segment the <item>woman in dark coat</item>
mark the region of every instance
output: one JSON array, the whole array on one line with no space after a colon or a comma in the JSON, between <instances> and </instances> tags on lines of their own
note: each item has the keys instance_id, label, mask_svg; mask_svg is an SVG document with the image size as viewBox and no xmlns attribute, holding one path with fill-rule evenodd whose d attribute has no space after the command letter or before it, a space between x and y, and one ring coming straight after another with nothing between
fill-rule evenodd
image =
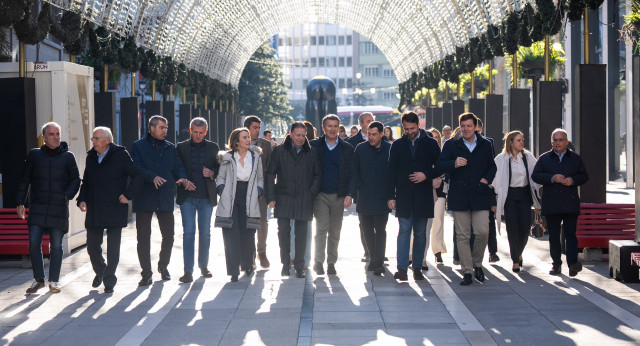
<instances>
[{"instance_id":1,"label":"woman in dark coat","mask_svg":"<svg viewBox=\"0 0 640 346\"><path fill-rule=\"evenodd\" d=\"M122 228L127 226L128 220L128 202L134 198L141 186L143 177L141 172L134 164L129 154L124 147L112 143L113 137L109 128L103 127L98 127L94 130L92 139L93 147L87 154L85 169L82 184L77 202L78 207L86 213L85 226L87 230L87 249L95 275L92 286L96 288L104 281L105 293L112 293L117 280L115 273L119 261L121 234ZM102 250L103 235L106 228L107 235L107 262L103 259Z\"/></svg>"}]
</instances>

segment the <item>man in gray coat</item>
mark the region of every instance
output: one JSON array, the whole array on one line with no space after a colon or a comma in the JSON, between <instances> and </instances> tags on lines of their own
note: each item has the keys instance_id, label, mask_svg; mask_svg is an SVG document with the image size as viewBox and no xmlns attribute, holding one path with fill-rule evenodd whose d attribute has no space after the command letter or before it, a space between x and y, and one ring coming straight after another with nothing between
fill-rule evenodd
<instances>
[{"instance_id":1,"label":"man in gray coat","mask_svg":"<svg viewBox=\"0 0 640 346\"><path fill-rule=\"evenodd\" d=\"M266 174L266 170L271 156L273 146L269 140L259 137L261 126L261 119L253 114L245 118L244 125L249 131L252 146L256 146L261 148L262 152L261 156L263 175ZM269 268L270 264L266 254L266 243L268 232L267 204L266 196L262 196L259 200L259 205L261 217L261 226L257 233L258 237L257 242L257 256L260 262L260 266L263 268Z\"/></svg>"},{"instance_id":2,"label":"man in gray coat","mask_svg":"<svg viewBox=\"0 0 640 346\"><path fill-rule=\"evenodd\" d=\"M281 262L283 266L281 274L285 276L290 276L290 219L295 220L295 252L294 265L297 278L304 278L304 255L306 251L307 223L313 219L314 200L320 190L322 182L322 166L316 149L311 147L306 137L306 125L301 122L293 122L290 133L286 138L283 144L274 148L266 173L266 195L269 202L269 207L275 208L274 215L278 220L280 252Z\"/></svg>"}]
</instances>

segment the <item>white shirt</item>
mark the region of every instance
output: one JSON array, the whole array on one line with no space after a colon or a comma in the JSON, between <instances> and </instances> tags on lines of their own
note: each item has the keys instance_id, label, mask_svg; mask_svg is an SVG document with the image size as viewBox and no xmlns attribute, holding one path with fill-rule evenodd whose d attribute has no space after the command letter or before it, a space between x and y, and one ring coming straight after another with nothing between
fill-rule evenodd
<instances>
[{"instance_id":1,"label":"white shirt","mask_svg":"<svg viewBox=\"0 0 640 346\"><path fill-rule=\"evenodd\" d=\"M517 156L517 162L512 155L509 155L510 159L511 171L511 176L510 187L524 187L528 185L526 169L527 169L524 164L524 160L522 158L522 153L520 152Z\"/></svg>"},{"instance_id":2,"label":"white shirt","mask_svg":"<svg viewBox=\"0 0 640 346\"><path fill-rule=\"evenodd\" d=\"M237 172L237 181L248 181L250 177L252 169L253 162L252 161L252 157L251 153L247 152L244 159L244 167L240 162L240 157L238 152L234 152L233 156L236 162Z\"/></svg>"}]
</instances>

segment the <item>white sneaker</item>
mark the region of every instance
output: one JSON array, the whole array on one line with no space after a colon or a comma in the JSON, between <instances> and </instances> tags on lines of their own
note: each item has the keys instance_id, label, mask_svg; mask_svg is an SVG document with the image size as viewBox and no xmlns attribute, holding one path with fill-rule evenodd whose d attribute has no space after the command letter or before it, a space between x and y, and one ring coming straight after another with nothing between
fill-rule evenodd
<instances>
[{"instance_id":1,"label":"white sneaker","mask_svg":"<svg viewBox=\"0 0 640 346\"><path fill-rule=\"evenodd\" d=\"M59 293L61 290L59 286L58 287L58 282L50 282L49 284L49 288L51 293Z\"/></svg>"},{"instance_id":2,"label":"white sneaker","mask_svg":"<svg viewBox=\"0 0 640 346\"><path fill-rule=\"evenodd\" d=\"M40 282L36 280L34 280L34 282L32 284L26 291L27 294L32 294L36 293L39 289L44 288L45 285L44 282Z\"/></svg>"}]
</instances>

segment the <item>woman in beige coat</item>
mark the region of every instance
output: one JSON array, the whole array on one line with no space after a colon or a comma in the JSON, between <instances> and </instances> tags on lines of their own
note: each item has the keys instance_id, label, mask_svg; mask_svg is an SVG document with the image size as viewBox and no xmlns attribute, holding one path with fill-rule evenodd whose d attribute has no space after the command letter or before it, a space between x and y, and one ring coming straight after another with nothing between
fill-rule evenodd
<instances>
[{"instance_id":1,"label":"woman in beige coat","mask_svg":"<svg viewBox=\"0 0 640 346\"><path fill-rule=\"evenodd\" d=\"M218 193L220 197L216 212L215 227L223 228L223 234L227 272L233 282L238 281L240 267L249 278L254 272L255 232L260 228L260 213L258 199L263 195L263 173L259 147L251 145L249 130L245 128L238 128L231 133L228 143L228 151L222 156L219 173L216 181Z\"/></svg>"}]
</instances>

